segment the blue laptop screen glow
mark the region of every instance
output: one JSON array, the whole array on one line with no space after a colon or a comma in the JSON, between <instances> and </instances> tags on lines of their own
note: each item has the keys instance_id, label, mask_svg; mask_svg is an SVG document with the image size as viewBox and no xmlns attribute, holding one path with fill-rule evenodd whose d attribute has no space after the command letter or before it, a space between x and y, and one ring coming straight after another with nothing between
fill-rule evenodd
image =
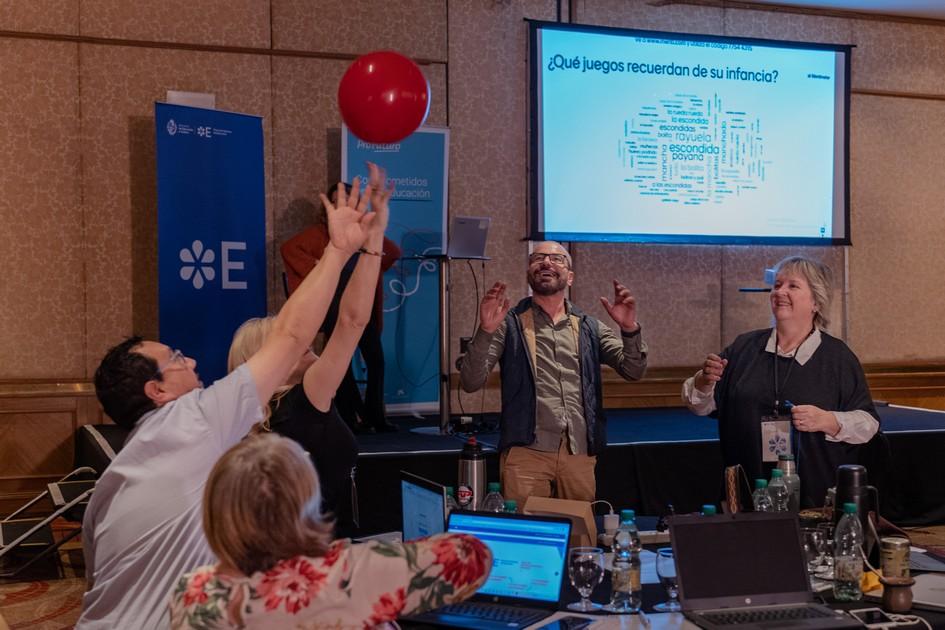
<instances>
[{"instance_id":1,"label":"blue laptop screen glow","mask_svg":"<svg viewBox=\"0 0 945 630\"><path fill-rule=\"evenodd\" d=\"M445 528L444 517L445 512L444 497L442 491L438 493L424 487L402 480L403 537L405 541L412 540L444 532Z\"/></svg>"},{"instance_id":2,"label":"blue laptop screen glow","mask_svg":"<svg viewBox=\"0 0 945 630\"><path fill-rule=\"evenodd\" d=\"M484 542L493 552L493 566L488 580L476 593L484 595L519 598L547 602L558 602L568 543L570 523L545 522L495 517L481 514L453 512L450 519L449 532L474 535Z\"/></svg>"}]
</instances>

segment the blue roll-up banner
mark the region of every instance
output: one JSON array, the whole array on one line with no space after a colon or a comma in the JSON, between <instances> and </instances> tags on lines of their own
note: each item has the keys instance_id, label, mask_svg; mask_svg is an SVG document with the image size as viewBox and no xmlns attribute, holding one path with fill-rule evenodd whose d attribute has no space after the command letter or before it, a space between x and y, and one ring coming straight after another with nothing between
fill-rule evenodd
<instances>
[{"instance_id":1,"label":"blue roll-up banner","mask_svg":"<svg viewBox=\"0 0 945 630\"><path fill-rule=\"evenodd\" d=\"M197 369L206 384L225 375L228 349L235 329L246 319L267 314L264 165L262 119L255 116L161 103L155 103L157 163L158 225L159 325L161 341L197 360Z\"/></svg>"},{"instance_id":2,"label":"blue roll-up banner","mask_svg":"<svg viewBox=\"0 0 945 630\"><path fill-rule=\"evenodd\" d=\"M356 176L367 177L366 162L371 161L386 169L388 178L396 187L390 203L391 215L387 236L402 248L402 259L384 275L384 325L382 338L385 356L385 396L388 412L436 412L439 408L439 267L434 257L445 253L448 182L448 159L449 129L424 126L399 143L378 145L360 140L345 127L342 131L342 178L349 183Z\"/></svg>"}]
</instances>

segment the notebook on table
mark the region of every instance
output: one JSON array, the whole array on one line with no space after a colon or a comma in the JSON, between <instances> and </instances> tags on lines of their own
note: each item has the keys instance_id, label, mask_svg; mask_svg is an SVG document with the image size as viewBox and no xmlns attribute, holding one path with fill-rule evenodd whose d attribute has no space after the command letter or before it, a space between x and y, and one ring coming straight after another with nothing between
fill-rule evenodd
<instances>
[{"instance_id":1,"label":"notebook on table","mask_svg":"<svg viewBox=\"0 0 945 630\"><path fill-rule=\"evenodd\" d=\"M852 628L863 627L858 621L823 605L814 603L797 518L792 514L768 513L739 513L734 515L702 516L678 516L670 519L670 531L678 577L679 595L685 616L700 627L710 629L730 627L768 629L809 628Z\"/></svg>"},{"instance_id":2,"label":"notebook on table","mask_svg":"<svg viewBox=\"0 0 945 630\"><path fill-rule=\"evenodd\" d=\"M475 535L493 551L493 566L488 579L470 600L411 617L410 620L433 625L485 630L525 628L554 613L558 607L566 566L571 523L564 518L495 513L452 511L449 517L448 532Z\"/></svg>"},{"instance_id":3,"label":"notebook on table","mask_svg":"<svg viewBox=\"0 0 945 630\"><path fill-rule=\"evenodd\" d=\"M402 526L403 540L408 541L444 532L446 520L446 490L445 486L401 470Z\"/></svg>"}]
</instances>

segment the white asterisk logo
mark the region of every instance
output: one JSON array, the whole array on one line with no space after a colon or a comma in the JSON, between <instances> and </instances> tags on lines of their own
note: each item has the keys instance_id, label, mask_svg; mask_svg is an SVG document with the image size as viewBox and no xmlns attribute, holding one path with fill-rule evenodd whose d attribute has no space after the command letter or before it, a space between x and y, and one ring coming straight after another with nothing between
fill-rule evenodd
<instances>
[{"instance_id":1,"label":"white asterisk logo","mask_svg":"<svg viewBox=\"0 0 945 630\"><path fill-rule=\"evenodd\" d=\"M185 247L180 250L180 260L185 264L181 267L180 275L185 282L191 280L195 289L202 289L205 281L212 281L215 277L215 270L211 265L215 259L215 253L210 249L205 250L201 240L194 240L190 249Z\"/></svg>"}]
</instances>

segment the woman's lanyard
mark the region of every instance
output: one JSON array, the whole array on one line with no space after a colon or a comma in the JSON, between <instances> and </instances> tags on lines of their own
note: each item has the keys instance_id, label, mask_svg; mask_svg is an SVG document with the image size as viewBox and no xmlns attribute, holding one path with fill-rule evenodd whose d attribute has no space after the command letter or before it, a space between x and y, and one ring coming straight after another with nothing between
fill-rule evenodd
<instances>
[{"instance_id":1,"label":"woman's lanyard","mask_svg":"<svg viewBox=\"0 0 945 630\"><path fill-rule=\"evenodd\" d=\"M796 362L796 354L813 333L813 328L799 345L794 349L794 353L790 358L791 360L783 381L779 381L778 372L779 360L780 356L778 351L777 334L776 335L776 346L774 356L774 406L773 415L780 416L781 393L785 387L791 374L792 369Z\"/></svg>"}]
</instances>

